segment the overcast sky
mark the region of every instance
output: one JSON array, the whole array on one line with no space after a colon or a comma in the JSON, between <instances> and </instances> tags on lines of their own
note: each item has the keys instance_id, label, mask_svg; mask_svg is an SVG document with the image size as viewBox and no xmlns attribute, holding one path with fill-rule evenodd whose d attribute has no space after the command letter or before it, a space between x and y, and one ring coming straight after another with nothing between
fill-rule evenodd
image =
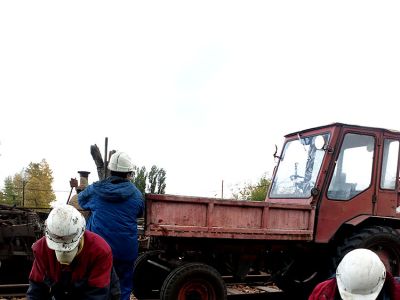
<instances>
[{"instance_id":1,"label":"overcast sky","mask_svg":"<svg viewBox=\"0 0 400 300\"><path fill-rule=\"evenodd\" d=\"M90 145L97 144L103 154L105 137L109 138L109 148L128 152L136 165L150 167L154 164L167 170L167 193L200 196L221 196L221 180L224 180L226 194L237 184L257 181L264 173L271 174L274 164L272 155L274 144L282 145L284 134L310 127L337 122L400 129L400 1L103 1L0 1L0 8L0 189L6 176L15 174L32 162L48 161L54 177L53 187L59 200L67 201L70 177L78 177L78 170L91 171L90 183L98 179L90 152Z\"/></svg>"}]
</instances>

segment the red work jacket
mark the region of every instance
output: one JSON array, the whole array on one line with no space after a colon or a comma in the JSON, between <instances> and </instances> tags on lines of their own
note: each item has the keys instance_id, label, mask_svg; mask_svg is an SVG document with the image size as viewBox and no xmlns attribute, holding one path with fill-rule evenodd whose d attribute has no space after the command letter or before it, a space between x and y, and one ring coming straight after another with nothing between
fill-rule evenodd
<instances>
[{"instance_id":1,"label":"red work jacket","mask_svg":"<svg viewBox=\"0 0 400 300\"><path fill-rule=\"evenodd\" d=\"M307 300L332 300L341 299L338 290L337 285L336 278L332 278L320 283L316 286L311 294ZM386 278L381 294L384 293L383 299L388 299L395 300L400 299L400 277L394 277L388 272Z\"/></svg>"},{"instance_id":2,"label":"red work jacket","mask_svg":"<svg viewBox=\"0 0 400 300\"><path fill-rule=\"evenodd\" d=\"M112 253L110 247L103 238L96 234L89 231L85 231L84 236L83 248L70 265L66 266L59 263L56 258L55 251L48 248L45 237L42 238L35 242L32 247L35 259L29 276L30 286L27 293L28 299L48 299L52 297L55 299L91 299L95 300L104 299L108 299L110 292L110 282L112 267Z\"/></svg>"}]
</instances>

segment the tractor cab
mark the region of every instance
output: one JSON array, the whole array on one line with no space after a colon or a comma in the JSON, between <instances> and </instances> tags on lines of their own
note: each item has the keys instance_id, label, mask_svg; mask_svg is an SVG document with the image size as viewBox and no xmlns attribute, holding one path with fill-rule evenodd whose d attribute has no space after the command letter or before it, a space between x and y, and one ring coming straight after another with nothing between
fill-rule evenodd
<instances>
[{"instance_id":1,"label":"tractor cab","mask_svg":"<svg viewBox=\"0 0 400 300\"><path fill-rule=\"evenodd\" d=\"M399 205L398 182L398 167L400 132L378 128L358 126L339 123L328 125L288 134L285 138L285 142L281 154L275 156L278 162L273 178L267 201L278 199L289 202L293 199L306 199L316 208L315 221L315 242L327 243L342 226L349 224L356 226L364 222L374 223L378 222L377 217L383 218L393 223L399 223L400 214L395 211Z\"/></svg>"}]
</instances>

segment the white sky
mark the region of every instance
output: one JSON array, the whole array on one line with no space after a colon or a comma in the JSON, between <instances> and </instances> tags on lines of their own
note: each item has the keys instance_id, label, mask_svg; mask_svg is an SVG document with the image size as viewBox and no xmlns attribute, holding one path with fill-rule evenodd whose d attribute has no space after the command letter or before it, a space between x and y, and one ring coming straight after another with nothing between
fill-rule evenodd
<instances>
[{"instance_id":1,"label":"white sky","mask_svg":"<svg viewBox=\"0 0 400 300\"><path fill-rule=\"evenodd\" d=\"M237 183L254 182L266 172L271 174L274 164L272 156L274 144L281 145L284 134L309 127L339 122L400 129L400 1L111 1L0 1L0 188L6 176L15 174L32 162L39 162L45 157L53 171L54 179L53 187L59 200L67 200L70 177L78 177L78 170L91 170L90 183L98 178L90 152L90 145L97 144L103 154L105 137L109 138L109 148L127 152L137 165L149 168L154 164L167 170L167 193L206 196L220 196L222 179L225 183L225 195Z\"/></svg>"}]
</instances>

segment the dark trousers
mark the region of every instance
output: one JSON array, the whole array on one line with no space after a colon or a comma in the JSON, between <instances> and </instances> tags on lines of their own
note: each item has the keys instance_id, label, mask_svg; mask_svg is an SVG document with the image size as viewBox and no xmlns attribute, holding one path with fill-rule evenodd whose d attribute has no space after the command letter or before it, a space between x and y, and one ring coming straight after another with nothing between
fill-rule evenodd
<instances>
[{"instance_id":1,"label":"dark trousers","mask_svg":"<svg viewBox=\"0 0 400 300\"><path fill-rule=\"evenodd\" d=\"M121 300L129 300L132 292L133 283L133 279L134 261L128 261L118 260L114 259L113 264L114 264L114 268L118 276L119 280L120 287L121 293Z\"/></svg>"}]
</instances>

